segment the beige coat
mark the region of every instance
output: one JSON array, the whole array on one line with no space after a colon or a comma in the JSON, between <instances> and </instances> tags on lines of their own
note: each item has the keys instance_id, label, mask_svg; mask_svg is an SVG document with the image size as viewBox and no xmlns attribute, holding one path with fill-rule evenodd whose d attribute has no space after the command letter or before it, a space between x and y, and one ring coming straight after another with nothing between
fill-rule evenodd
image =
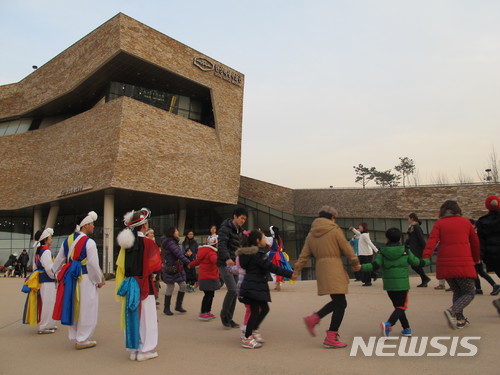
<instances>
[{"instance_id":1,"label":"beige coat","mask_svg":"<svg viewBox=\"0 0 500 375\"><path fill-rule=\"evenodd\" d=\"M344 255L353 266L359 265L359 261L353 250L340 227L331 220L324 218L317 218L313 222L298 260L295 264L294 269L294 273L300 273L312 255L316 260L316 270L318 295L341 294L347 294L348 290L349 278L342 261L341 255Z\"/></svg>"}]
</instances>

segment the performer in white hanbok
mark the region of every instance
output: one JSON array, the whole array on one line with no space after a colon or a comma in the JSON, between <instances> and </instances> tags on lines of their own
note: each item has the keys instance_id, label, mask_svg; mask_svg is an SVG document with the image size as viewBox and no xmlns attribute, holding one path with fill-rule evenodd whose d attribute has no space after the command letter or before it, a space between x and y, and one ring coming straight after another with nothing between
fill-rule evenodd
<instances>
[{"instance_id":1,"label":"performer in white hanbok","mask_svg":"<svg viewBox=\"0 0 500 375\"><path fill-rule=\"evenodd\" d=\"M36 325L38 322L38 334L49 334L54 333L57 329L57 323L52 318L53 311L56 298L56 291L55 276L53 272L53 261L50 247L52 243L52 237L54 232L52 228L47 228L44 230L40 230L35 234L33 247L35 254L33 265L33 272L25 282L26 290L29 294L25 306L23 317L24 324Z\"/></svg>"},{"instance_id":2,"label":"performer in white hanbok","mask_svg":"<svg viewBox=\"0 0 500 375\"><path fill-rule=\"evenodd\" d=\"M154 284L154 275L161 271L162 263L159 249L154 241L146 237L145 232L149 229L148 220L151 213L149 209L143 207L141 210L128 212L124 217L124 222L127 227L117 236L117 241L121 248L117 261L116 284L117 295L122 302L122 312L121 327L125 329L126 347L129 352L130 360L143 361L158 357L158 353L155 351L158 341L158 322L155 298L158 292Z\"/></svg>"},{"instance_id":3,"label":"performer in white hanbok","mask_svg":"<svg viewBox=\"0 0 500 375\"><path fill-rule=\"evenodd\" d=\"M85 217L78 218L75 230L64 242L57 256L53 266L54 272L57 276L59 283L53 317L56 320L61 320L62 325L68 325L69 339L74 340L76 349L84 349L96 346L97 342L90 340L96 328L98 316L98 289L105 284L102 272L99 266L98 252L95 241L89 237L94 231L94 223L97 219L97 214L91 210Z\"/></svg>"}]
</instances>

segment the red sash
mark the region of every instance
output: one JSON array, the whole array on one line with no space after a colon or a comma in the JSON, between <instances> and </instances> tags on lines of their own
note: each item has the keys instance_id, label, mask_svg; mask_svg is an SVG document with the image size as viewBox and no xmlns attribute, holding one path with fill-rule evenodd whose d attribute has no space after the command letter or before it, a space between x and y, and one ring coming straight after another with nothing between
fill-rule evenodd
<instances>
[{"instance_id":1,"label":"red sash","mask_svg":"<svg viewBox=\"0 0 500 375\"><path fill-rule=\"evenodd\" d=\"M88 236L82 234L80 238L80 236L74 241L78 241L74 248L73 254L70 258L68 262L61 268L61 270L57 276L58 284L56 297L56 301L54 307L52 319L60 321L62 312L63 304L64 291L65 291L64 277L68 269L71 265L72 259L79 259L82 249L86 242L87 241L83 238Z\"/></svg>"}]
</instances>

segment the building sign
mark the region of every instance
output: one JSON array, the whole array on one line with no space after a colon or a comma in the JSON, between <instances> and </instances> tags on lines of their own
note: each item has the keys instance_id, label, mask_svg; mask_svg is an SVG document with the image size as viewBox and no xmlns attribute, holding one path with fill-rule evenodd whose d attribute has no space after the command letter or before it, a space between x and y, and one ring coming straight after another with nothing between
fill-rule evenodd
<instances>
[{"instance_id":1,"label":"building sign","mask_svg":"<svg viewBox=\"0 0 500 375\"><path fill-rule=\"evenodd\" d=\"M56 197L62 197L70 195L75 194L92 189L92 186L88 186L78 185L80 186L76 186L72 187L62 190L58 196Z\"/></svg>"},{"instance_id":2,"label":"building sign","mask_svg":"<svg viewBox=\"0 0 500 375\"><path fill-rule=\"evenodd\" d=\"M241 87L243 83L243 76L227 68L222 65L215 63L205 58L201 57L197 57L193 59L193 64L201 70L205 72L214 71L214 76L218 77L227 81L233 84Z\"/></svg>"}]
</instances>

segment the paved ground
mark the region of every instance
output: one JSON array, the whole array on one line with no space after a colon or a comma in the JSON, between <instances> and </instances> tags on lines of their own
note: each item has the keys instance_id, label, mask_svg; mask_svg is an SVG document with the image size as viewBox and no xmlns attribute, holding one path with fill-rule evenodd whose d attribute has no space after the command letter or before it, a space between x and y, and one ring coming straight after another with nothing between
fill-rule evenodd
<instances>
[{"instance_id":1,"label":"paved ground","mask_svg":"<svg viewBox=\"0 0 500 375\"><path fill-rule=\"evenodd\" d=\"M63 326L53 335L36 335L36 328L21 324L21 315L25 297L20 291L22 280L0 278L0 294L2 298L0 321L0 374L60 374L62 368L72 374L143 374L162 373L179 375L246 374L285 374L289 375L328 374L471 374L476 372L482 375L500 374L499 340L500 318L491 303L494 297L488 295L477 296L466 312L472 325L459 331L449 330L441 311L450 305L452 294L434 290L435 280L431 281L429 288L413 288L410 294L409 319L415 336L454 336L461 338L468 336L480 337L479 341L469 341L479 349L474 357L445 356L441 357L419 356L367 357L359 350L356 356L349 356L354 336L362 336L367 343L370 336L379 336L379 323L387 318L392 309L379 280L370 288L363 287L358 283L351 283L348 298L348 309L341 329L342 339L351 345L346 349L324 349L321 344L328 325L326 321L321 322L318 336L313 338L306 332L302 317L321 307L329 298L316 296L315 281L299 281L293 286L287 284L282 291L272 293L271 311L261 328L261 332L267 341L263 348L256 350L245 350L239 346L239 330L224 329L218 320L202 322L196 319L202 295L199 291L185 296L185 307L189 313L168 317L159 313L159 357L142 363L129 361L124 348L124 337L119 328L119 305L113 299L114 281L109 282L100 292L100 315L95 337L98 347L77 352L67 338L67 329ZM216 293L213 312L218 313L225 290ZM235 320L241 323L243 312L242 306L238 303ZM452 339L439 342L449 350ZM456 353L470 351L459 344ZM428 345L426 353L439 351L439 346L435 349ZM396 353L396 349L388 348L384 353ZM484 290L489 293L491 288L483 282ZM412 277L412 286L417 286L418 280ZM394 332L401 331L397 325Z\"/></svg>"}]
</instances>

